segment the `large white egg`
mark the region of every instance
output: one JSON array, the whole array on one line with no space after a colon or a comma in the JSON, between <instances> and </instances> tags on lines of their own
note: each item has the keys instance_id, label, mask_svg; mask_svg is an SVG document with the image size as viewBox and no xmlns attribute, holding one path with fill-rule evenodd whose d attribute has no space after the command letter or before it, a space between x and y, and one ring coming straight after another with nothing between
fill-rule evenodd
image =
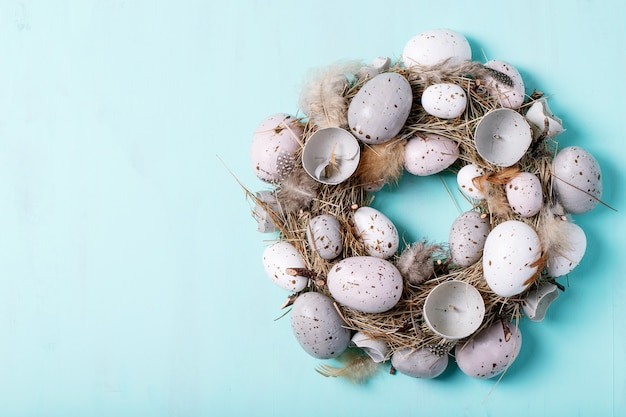
<instances>
[{"instance_id":1,"label":"large white egg","mask_svg":"<svg viewBox=\"0 0 626 417\"><path fill-rule=\"evenodd\" d=\"M278 113L267 117L258 125L253 134L250 149L250 160L253 171L257 177L266 182L273 182L280 179L279 155L288 160L294 157L301 145L303 132L301 124L291 115L282 113Z\"/></svg>"},{"instance_id":2,"label":"large white egg","mask_svg":"<svg viewBox=\"0 0 626 417\"><path fill-rule=\"evenodd\" d=\"M394 352L391 358L391 363L394 368L401 373L412 377L429 379L439 377L445 370L449 361L448 355L439 356L433 353L429 350L425 348L415 350L411 348L404 348Z\"/></svg>"},{"instance_id":3,"label":"large white egg","mask_svg":"<svg viewBox=\"0 0 626 417\"><path fill-rule=\"evenodd\" d=\"M565 210L570 213L575 214L580 214L585 213L593 209L598 203L602 194L602 190L601 169L598 162L589 152L582 148L577 146L570 146L562 149L558 152L553 161L552 167L554 180L554 187L557 197Z\"/></svg>"},{"instance_id":4,"label":"large white egg","mask_svg":"<svg viewBox=\"0 0 626 417\"><path fill-rule=\"evenodd\" d=\"M565 239L568 241L564 243L565 247L561 249L559 253L549 252L546 267L546 271L553 277L559 277L567 274L576 268L582 259L586 251L586 246L587 242L585 232L581 227L574 223L566 222L563 226L565 229Z\"/></svg>"},{"instance_id":5,"label":"large white egg","mask_svg":"<svg viewBox=\"0 0 626 417\"><path fill-rule=\"evenodd\" d=\"M409 68L414 67L421 67L439 64L446 60L451 64L458 64L471 59L472 53L470 45L467 39L461 34L455 31L448 29L432 29L421 32L410 39L403 48L402 57L405 67Z\"/></svg>"},{"instance_id":6,"label":"large white egg","mask_svg":"<svg viewBox=\"0 0 626 417\"><path fill-rule=\"evenodd\" d=\"M387 311L394 307L400 299L403 289L403 279L397 268L390 261L370 256L356 256L343 259L336 263L327 274L327 286L334 299L341 304L359 311L367 313L378 313Z\"/></svg>"},{"instance_id":7,"label":"large white egg","mask_svg":"<svg viewBox=\"0 0 626 417\"><path fill-rule=\"evenodd\" d=\"M386 259L396 254L399 244L399 235L396 227L388 217L378 210L368 206L364 206L357 209L354 213L354 224L359 239L364 245L365 250L368 255Z\"/></svg>"},{"instance_id":8,"label":"large white egg","mask_svg":"<svg viewBox=\"0 0 626 417\"><path fill-rule=\"evenodd\" d=\"M279 241L266 247L262 256L262 263L267 276L271 279L273 283L282 288L289 291L298 292L304 289L308 283L308 278L300 276L292 276L286 271L290 268L305 268L305 264L301 254L290 242L284 241Z\"/></svg>"},{"instance_id":9,"label":"large white egg","mask_svg":"<svg viewBox=\"0 0 626 417\"><path fill-rule=\"evenodd\" d=\"M325 295L315 292L307 292L298 296L292 307L291 313L291 324L292 330L298 342L305 351L312 356L319 359L327 359L337 357L346 350L350 343L351 334L350 330L346 328L346 324L337 311L332 300Z\"/></svg>"},{"instance_id":10,"label":"large white egg","mask_svg":"<svg viewBox=\"0 0 626 417\"><path fill-rule=\"evenodd\" d=\"M307 240L312 250L318 253L321 258L326 259L334 259L340 254L343 248L343 241L340 222L336 217L329 214L321 214L310 219L306 232Z\"/></svg>"},{"instance_id":11,"label":"large white egg","mask_svg":"<svg viewBox=\"0 0 626 417\"><path fill-rule=\"evenodd\" d=\"M507 199L511 209L522 217L526 218L536 215L540 210L543 204L543 195L541 182L537 176L529 172L521 172L509 181L505 186Z\"/></svg>"},{"instance_id":12,"label":"large white egg","mask_svg":"<svg viewBox=\"0 0 626 417\"><path fill-rule=\"evenodd\" d=\"M424 90L421 97L421 103L424 110L429 114L440 118L449 119L453 119L462 115L466 108L467 104L467 94L463 88L455 84L449 83L441 83L431 85Z\"/></svg>"},{"instance_id":13,"label":"large white egg","mask_svg":"<svg viewBox=\"0 0 626 417\"><path fill-rule=\"evenodd\" d=\"M485 242L490 230L489 219L478 212L474 211L467 211L458 216L453 223L449 235L449 245L452 261L459 266L467 267L478 261L482 255Z\"/></svg>"},{"instance_id":14,"label":"large white egg","mask_svg":"<svg viewBox=\"0 0 626 417\"><path fill-rule=\"evenodd\" d=\"M483 253L483 272L485 280L493 292L503 297L508 297L516 295L524 291L532 281L533 277L538 273L538 262L541 257L542 250L539 238L535 230L527 224L518 220L510 220L499 224L489 233L485 242Z\"/></svg>"},{"instance_id":15,"label":"large white egg","mask_svg":"<svg viewBox=\"0 0 626 417\"><path fill-rule=\"evenodd\" d=\"M522 343L522 336L520 330L512 323L506 323L509 336L508 341L502 321L497 321L473 336L466 342L459 342L456 347L455 352L455 357L457 364L463 373L472 377L485 379L493 377L500 374L512 364L517 357L520 351Z\"/></svg>"},{"instance_id":16,"label":"large white egg","mask_svg":"<svg viewBox=\"0 0 626 417\"><path fill-rule=\"evenodd\" d=\"M475 178L485 175L485 170L475 164L467 164L460 169L457 174L457 183L461 191L467 196L473 199L480 200L484 200L485 196L474 183Z\"/></svg>"},{"instance_id":17,"label":"large white egg","mask_svg":"<svg viewBox=\"0 0 626 417\"><path fill-rule=\"evenodd\" d=\"M426 176L438 173L450 167L459 157L459 151L458 144L451 139L437 134L423 134L425 135L415 136L408 140L405 146L404 161L404 167L410 174L421 176Z\"/></svg>"},{"instance_id":18,"label":"large white egg","mask_svg":"<svg viewBox=\"0 0 626 417\"><path fill-rule=\"evenodd\" d=\"M365 83L352 99L348 108L348 122L350 130L358 139L367 144L385 143L398 134L404 125L409 115L413 101L413 93L408 80L398 73L390 72L380 74Z\"/></svg>"},{"instance_id":19,"label":"large white egg","mask_svg":"<svg viewBox=\"0 0 626 417\"><path fill-rule=\"evenodd\" d=\"M511 109L517 109L523 104L525 97L525 86L521 75L517 69L509 63L501 60L492 60L487 62L484 66L504 74L509 77L512 85L508 85L496 76L489 76L485 77L486 87L490 95L496 98L499 104L503 107Z\"/></svg>"}]
</instances>

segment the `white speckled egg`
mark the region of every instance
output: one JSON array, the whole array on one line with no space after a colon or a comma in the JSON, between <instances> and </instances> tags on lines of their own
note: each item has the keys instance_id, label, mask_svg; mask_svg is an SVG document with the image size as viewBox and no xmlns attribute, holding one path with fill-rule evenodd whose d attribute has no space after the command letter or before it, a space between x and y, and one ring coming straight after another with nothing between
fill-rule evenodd
<instances>
[{"instance_id":1,"label":"white speckled egg","mask_svg":"<svg viewBox=\"0 0 626 417\"><path fill-rule=\"evenodd\" d=\"M447 367L449 360L448 355L438 356L432 353L426 348L415 350L411 348L403 348L393 353L391 360L392 366L398 371L406 375L418 378L435 378L442 374Z\"/></svg>"},{"instance_id":2,"label":"white speckled egg","mask_svg":"<svg viewBox=\"0 0 626 417\"><path fill-rule=\"evenodd\" d=\"M348 122L350 130L361 141L368 144L385 143L398 134L404 125L410 112L413 100L413 93L409 83L401 74L390 72L380 74L365 83L350 102L348 110Z\"/></svg>"},{"instance_id":3,"label":"white speckled egg","mask_svg":"<svg viewBox=\"0 0 626 417\"><path fill-rule=\"evenodd\" d=\"M517 109L523 104L525 97L525 86L521 75L515 67L505 61L499 60L491 60L484 64L484 66L500 72L508 76L512 82L511 86L499 80L496 76L489 76L485 77L486 88L491 96L496 98L502 107L513 109Z\"/></svg>"},{"instance_id":4,"label":"white speckled egg","mask_svg":"<svg viewBox=\"0 0 626 417\"><path fill-rule=\"evenodd\" d=\"M405 67L409 68L423 66L430 66L438 64L446 60L450 63L460 63L467 60L471 60L472 54L471 48L467 39L461 34L455 31L448 29L430 29L422 32L416 35L409 40L403 49L402 57Z\"/></svg>"},{"instance_id":5,"label":"white speckled egg","mask_svg":"<svg viewBox=\"0 0 626 417\"><path fill-rule=\"evenodd\" d=\"M386 360L390 349L385 341L378 339L373 339L363 332L359 331L352 336L351 344L360 348L377 364Z\"/></svg>"},{"instance_id":6,"label":"white speckled egg","mask_svg":"<svg viewBox=\"0 0 626 417\"><path fill-rule=\"evenodd\" d=\"M559 277L567 274L576 268L582 259L586 251L586 246L587 242L585 233L581 227L576 224L565 221L563 227L566 228L567 243L563 249L559 252L549 252L546 267L546 271L553 277Z\"/></svg>"},{"instance_id":7,"label":"white speckled egg","mask_svg":"<svg viewBox=\"0 0 626 417\"><path fill-rule=\"evenodd\" d=\"M455 84L447 83L434 84L428 87L422 92L421 103L425 111L431 115L441 118L448 119L453 119L460 116L465 111L467 104L467 94L461 87Z\"/></svg>"},{"instance_id":8,"label":"white speckled egg","mask_svg":"<svg viewBox=\"0 0 626 417\"><path fill-rule=\"evenodd\" d=\"M306 234L309 245L312 250L318 253L321 258L326 259L334 259L340 254L343 248L343 241L341 231L341 226L338 219L334 216L327 214L321 214L310 219L309 224L306 230Z\"/></svg>"},{"instance_id":9,"label":"white speckled egg","mask_svg":"<svg viewBox=\"0 0 626 417\"><path fill-rule=\"evenodd\" d=\"M440 172L451 166L457 159L459 155L459 149L457 143L446 137L435 134L423 134L425 135L415 136L408 140L405 146L404 162L404 166L407 171L413 175L424 176L435 174Z\"/></svg>"},{"instance_id":10,"label":"white speckled egg","mask_svg":"<svg viewBox=\"0 0 626 417\"><path fill-rule=\"evenodd\" d=\"M332 300L325 295L315 292L307 292L298 296L292 307L291 313L291 326L296 339L304 350L313 357L320 359L327 359L337 357L346 350L350 343L351 333L335 308Z\"/></svg>"},{"instance_id":11,"label":"white speckled egg","mask_svg":"<svg viewBox=\"0 0 626 417\"><path fill-rule=\"evenodd\" d=\"M474 199L479 200L484 200L485 196L478 188L473 182L474 178L481 177L479 176L485 175L485 170L474 164L467 164L461 168L457 174L457 183L461 191L467 196Z\"/></svg>"},{"instance_id":12,"label":"white speckled egg","mask_svg":"<svg viewBox=\"0 0 626 417\"><path fill-rule=\"evenodd\" d=\"M543 202L543 196L541 182L537 176L529 172L522 172L513 178L505 185L507 200L512 210L524 218L536 215L541 209Z\"/></svg>"},{"instance_id":13,"label":"white speckled egg","mask_svg":"<svg viewBox=\"0 0 626 417\"><path fill-rule=\"evenodd\" d=\"M490 229L489 221L487 216L482 217L481 213L474 211L467 211L456 218L451 228L449 235L449 245L451 257L453 262L460 266L466 267L471 265L478 261L482 255L483 248Z\"/></svg>"},{"instance_id":14,"label":"white speckled egg","mask_svg":"<svg viewBox=\"0 0 626 417\"><path fill-rule=\"evenodd\" d=\"M403 288L403 279L397 268L390 261L370 256L356 256L343 259L335 264L328 273L327 278L328 289L336 301L346 306L365 313L378 313L387 311L396 305L401 296Z\"/></svg>"},{"instance_id":15,"label":"white speckled egg","mask_svg":"<svg viewBox=\"0 0 626 417\"><path fill-rule=\"evenodd\" d=\"M285 271L290 268L305 268L305 263L300 253L290 242L284 241L279 241L266 247L263 253L262 260L265 272L274 284L286 290L296 292L303 290L306 286L308 282L308 278L300 276L292 276Z\"/></svg>"},{"instance_id":16,"label":"white speckled egg","mask_svg":"<svg viewBox=\"0 0 626 417\"><path fill-rule=\"evenodd\" d=\"M509 297L519 294L527 288L532 279L538 272L538 264L542 251L540 240L535 230L527 224L518 220L510 220L499 224L489 233L485 242L483 253L483 272L485 280L493 292L503 297Z\"/></svg>"},{"instance_id":17,"label":"white speckled egg","mask_svg":"<svg viewBox=\"0 0 626 417\"><path fill-rule=\"evenodd\" d=\"M598 203L602 193L601 169L598 162L589 152L582 148L577 146L570 146L562 149L558 152L553 161L552 167L554 179L554 186L558 199L566 211L573 214L580 214L585 213L593 209Z\"/></svg>"},{"instance_id":18,"label":"white speckled egg","mask_svg":"<svg viewBox=\"0 0 626 417\"><path fill-rule=\"evenodd\" d=\"M253 170L257 177L264 181L269 182L277 181L280 177L280 173L278 161L280 155L286 159L293 158L300 147L303 131L302 127L295 117L282 113L278 113L268 117L262 121L254 131L250 148L250 159Z\"/></svg>"},{"instance_id":19,"label":"white speckled egg","mask_svg":"<svg viewBox=\"0 0 626 417\"><path fill-rule=\"evenodd\" d=\"M399 235L396 227L388 217L378 210L368 206L364 206L357 209L354 213L354 223L357 235L364 246L367 254L373 256L386 259L394 255L398 249L399 243Z\"/></svg>"},{"instance_id":20,"label":"white speckled egg","mask_svg":"<svg viewBox=\"0 0 626 417\"><path fill-rule=\"evenodd\" d=\"M485 379L493 377L500 374L511 365L518 355L520 351L522 343L522 338L520 330L512 323L507 323L509 334L508 341L501 321L496 321L495 323L482 330L471 338L467 343L463 342L458 343L455 350L455 356L457 364L463 373L472 377Z\"/></svg>"}]
</instances>

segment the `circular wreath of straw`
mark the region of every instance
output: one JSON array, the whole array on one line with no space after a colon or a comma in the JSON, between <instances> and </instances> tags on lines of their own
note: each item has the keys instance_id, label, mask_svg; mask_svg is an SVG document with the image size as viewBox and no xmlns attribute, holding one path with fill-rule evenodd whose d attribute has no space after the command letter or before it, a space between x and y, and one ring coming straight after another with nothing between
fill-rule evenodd
<instances>
[{"instance_id":1,"label":"circular wreath of straw","mask_svg":"<svg viewBox=\"0 0 626 417\"><path fill-rule=\"evenodd\" d=\"M483 267L480 261L465 267L453 263L447 243L431 243L427 239L408 244L389 260L397 265L421 259L429 262L431 273L421 282L415 283L404 277L404 286L400 300L392 309L382 313L365 313L337 303L336 307L349 329L366 333L370 338L385 341L391 353L405 348L416 349L425 348L440 356L449 354L455 344L466 340L448 340L434 333L425 322L422 311L426 297L433 288L442 282L453 279L469 283L479 291L485 303L484 319L478 331L499 321L505 322L516 321L523 315L522 306L525 295L542 283L549 282L564 290L545 270L546 253L559 244L555 232L566 219L567 214L559 205L552 187L552 162L557 150L557 142L545 131L533 140L528 150L519 162L506 169L489 163L477 153L474 137L476 125L486 113L501 106L498 99L486 93L484 79L488 76L499 76L505 83L507 76L492 70L477 62L466 61L461 63L446 62L420 70L406 69L400 61L385 71L399 73L409 82L414 97L419 97L428 86L437 83L451 83L460 86L467 95L467 107L461 116L453 119L442 119L428 114L418 101L414 100L408 119L397 136L388 142L375 145L361 144L361 159L355 174L345 181L336 185L322 184L311 178L301 167L301 150L311 135L321 128L332 126L347 127L347 104L372 76L367 74L345 78L342 66L330 67L322 78L313 76L307 88L319 89L322 103L301 102L299 106L306 108L305 115L297 121L304 131L300 151L291 159L281 161L282 178L273 184L276 201L271 204L254 193L247 193L254 203L264 209L278 229L278 239L292 242L304 259L305 268L290 271L293 275L308 276L309 283L304 290L290 295L283 307L289 307L303 292L316 291L333 298L326 285L326 276L334 264L344 258L366 255L364 244L354 230L353 216L355 209L372 204L375 189L383 184L394 188L403 174L404 146L409 138L430 133L450 138L458 145L459 159L447 169L456 172L466 164L475 164L484 169L485 175L474 179L474 184L487 198L483 200L472 200L473 208L487 218L492 228L505 221L515 219L531 225L538 235L542 246L541 256L536 262L538 272L524 292L511 297L502 297L492 292L483 277ZM520 172L531 172L540 179L543 196L543 209L532 217L521 217L512 211L506 200L504 184ZM319 214L330 214L339 219L343 232L343 251L336 259L324 260L307 243L306 230L309 220ZM543 93L534 91L517 110L521 115L536 101L545 99ZM348 375L340 368L323 366L317 370L327 376ZM332 79L331 95L317 84L323 77L327 84ZM334 101L332 109L324 103Z\"/></svg>"}]
</instances>

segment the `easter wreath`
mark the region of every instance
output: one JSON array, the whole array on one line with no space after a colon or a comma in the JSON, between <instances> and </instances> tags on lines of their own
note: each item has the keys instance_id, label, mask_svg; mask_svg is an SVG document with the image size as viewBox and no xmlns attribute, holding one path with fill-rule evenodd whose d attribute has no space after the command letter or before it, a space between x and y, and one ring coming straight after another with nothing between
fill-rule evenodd
<instances>
[{"instance_id":1,"label":"easter wreath","mask_svg":"<svg viewBox=\"0 0 626 417\"><path fill-rule=\"evenodd\" d=\"M326 376L344 376L356 381L364 380L386 362L392 370L416 377L433 378L444 372L451 356L466 375L486 379L503 373L519 353L522 338L517 322L523 316L541 322L548 307L565 287L556 280L575 269L586 249L586 235L570 216L588 212L601 202L602 184L599 164L589 152L577 145L558 149L556 138L563 130L560 119L551 113L544 93L534 91L528 96L520 73L506 61L472 62L470 45L464 36L450 29L422 31L407 43L397 63L383 56L368 64L349 62L321 68L305 83L298 102L303 118L279 112L264 119L253 134L250 152L252 169L271 188L253 193L247 190L260 232L276 232L277 238L263 251L263 266L270 280L290 293L283 308L290 306L292 332L304 350L317 359L340 359L341 365L320 364L317 371ZM459 188L472 204L472 209L459 215L450 228L449 242L439 244L423 240L400 245L400 235L390 218L372 206L374 192L385 186L394 187L406 172L420 177L447 171L455 172Z\"/></svg>"}]
</instances>

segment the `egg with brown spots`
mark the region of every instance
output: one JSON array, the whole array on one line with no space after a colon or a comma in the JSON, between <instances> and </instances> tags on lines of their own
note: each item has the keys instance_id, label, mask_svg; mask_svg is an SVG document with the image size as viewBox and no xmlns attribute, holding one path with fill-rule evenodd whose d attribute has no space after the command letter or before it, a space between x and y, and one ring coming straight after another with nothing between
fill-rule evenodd
<instances>
[{"instance_id":1,"label":"egg with brown spots","mask_svg":"<svg viewBox=\"0 0 626 417\"><path fill-rule=\"evenodd\" d=\"M386 259L396 254L399 244L399 235L396 227L390 219L380 211L371 207L364 206L357 209L354 213L354 223L357 236L364 246L365 250L368 255Z\"/></svg>"},{"instance_id":2,"label":"egg with brown spots","mask_svg":"<svg viewBox=\"0 0 626 417\"><path fill-rule=\"evenodd\" d=\"M289 241L279 241L268 246L264 249L262 257L262 263L267 276L271 279L274 284L286 290L296 292L303 290L306 286L308 282L308 278L301 276L294 276L289 273L289 268L305 268L305 264L301 254Z\"/></svg>"},{"instance_id":3,"label":"egg with brown spots","mask_svg":"<svg viewBox=\"0 0 626 417\"><path fill-rule=\"evenodd\" d=\"M467 105L467 94L465 90L456 84L448 83L434 84L426 88L422 94L421 99L421 103L424 110L429 114L440 118L449 119L453 119L458 117L464 113Z\"/></svg>"},{"instance_id":4,"label":"egg with brown spots","mask_svg":"<svg viewBox=\"0 0 626 417\"><path fill-rule=\"evenodd\" d=\"M459 149L457 144L452 139L436 134L423 134L409 139L405 145L404 164L405 169L411 174L419 176L426 176L435 174L443 171L451 166L459 158Z\"/></svg>"},{"instance_id":5,"label":"egg with brown spots","mask_svg":"<svg viewBox=\"0 0 626 417\"><path fill-rule=\"evenodd\" d=\"M558 152L553 161L552 168L554 183L554 187L558 199L566 211L573 214L580 214L588 212L594 208L598 203L602 195L602 181L601 170L598 161L586 150L577 146L570 146L562 149Z\"/></svg>"},{"instance_id":6,"label":"egg with brown spots","mask_svg":"<svg viewBox=\"0 0 626 417\"><path fill-rule=\"evenodd\" d=\"M482 255L484 245L490 229L489 220L487 216L482 216L478 211L467 211L458 216L453 223L449 235L449 242L450 254L453 262L460 266L467 267L477 262Z\"/></svg>"},{"instance_id":7,"label":"egg with brown spots","mask_svg":"<svg viewBox=\"0 0 626 417\"><path fill-rule=\"evenodd\" d=\"M462 193L471 198L477 200L484 200L485 196L475 183L474 179L483 175L485 175L485 170L475 164L467 164L460 169L457 174L457 184Z\"/></svg>"},{"instance_id":8,"label":"egg with brown spots","mask_svg":"<svg viewBox=\"0 0 626 417\"><path fill-rule=\"evenodd\" d=\"M530 217L536 215L540 210L543 204L543 195L541 183L537 176L529 172L521 172L510 180L505 186L507 200L512 210L524 218Z\"/></svg>"}]
</instances>

